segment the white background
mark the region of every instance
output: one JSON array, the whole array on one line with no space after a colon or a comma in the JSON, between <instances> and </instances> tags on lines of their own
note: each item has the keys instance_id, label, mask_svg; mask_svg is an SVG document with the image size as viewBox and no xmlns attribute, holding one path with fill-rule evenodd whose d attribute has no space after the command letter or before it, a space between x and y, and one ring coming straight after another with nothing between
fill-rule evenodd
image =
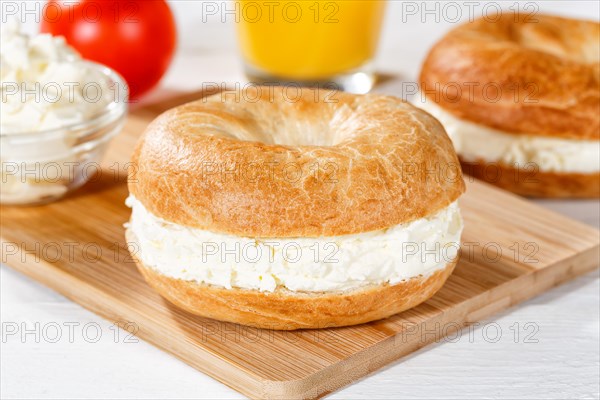
<instances>
[{"instance_id":1,"label":"white background","mask_svg":"<svg viewBox=\"0 0 600 400\"><path fill-rule=\"evenodd\" d=\"M478 327L463 332L459 338L430 346L334 394L331 398L374 399L394 398L429 399L579 398L584 399L599 399L599 315L600 311L598 270L481 323ZM2 266L1 271L1 315L2 325L0 397L5 398L244 398L240 394L144 342L126 343L123 332L117 338L110 324L48 289ZM200 88L203 82L221 82L244 81L231 16L223 24L218 16L203 16L201 3L196 1L171 1L178 23L179 49L172 66L159 88L145 100L150 102L176 93ZM388 8L377 63L378 70L391 77L377 91L402 96L402 82L414 81L427 50L445 31L455 25L456 8L429 1L425 7L438 13L407 15L407 2L391 1ZM599 203L595 201L537 201L543 205L597 227L600 223ZM531 2L544 12L598 20L600 11L597 1L574 2ZM54 337L56 324L61 327L62 336L55 344L34 335L6 335L11 328L35 330L36 325L50 337ZM475 16L482 15L484 2L474 4ZM37 29L32 17L26 23L26 29L32 32ZM92 343L98 325L102 336L98 342ZM71 341L66 324L75 324ZM515 3L511 2L496 2L506 9ZM424 2L412 3L422 12ZM462 6L463 20L469 17Z\"/></svg>"}]
</instances>

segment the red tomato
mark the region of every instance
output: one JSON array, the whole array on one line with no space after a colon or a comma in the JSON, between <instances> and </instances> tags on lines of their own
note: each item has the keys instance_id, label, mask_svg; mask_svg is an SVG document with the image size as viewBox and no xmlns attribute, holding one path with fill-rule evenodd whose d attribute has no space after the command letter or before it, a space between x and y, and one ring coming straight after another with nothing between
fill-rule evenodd
<instances>
[{"instance_id":1,"label":"red tomato","mask_svg":"<svg viewBox=\"0 0 600 400\"><path fill-rule=\"evenodd\" d=\"M149 90L156 85L167 69L172 59L176 44L176 30L174 18L169 7L164 0L133 1L129 0L85 0L71 1L49 0L43 9L41 31L55 35L62 35L84 58L104 64L119 72L125 79L129 86L131 98L136 98Z\"/></svg>"}]
</instances>

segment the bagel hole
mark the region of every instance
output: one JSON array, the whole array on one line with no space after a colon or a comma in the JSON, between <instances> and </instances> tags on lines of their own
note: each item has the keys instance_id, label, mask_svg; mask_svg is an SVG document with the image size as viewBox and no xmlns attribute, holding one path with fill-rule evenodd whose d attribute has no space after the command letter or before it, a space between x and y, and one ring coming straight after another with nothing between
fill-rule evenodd
<instances>
[{"instance_id":1,"label":"bagel hole","mask_svg":"<svg viewBox=\"0 0 600 400\"><path fill-rule=\"evenodd\" d=\"M227 135L243 141L252 141L272 145L295 146L314 146L329 147L337 145L352 135L360 125L358 116L349 105L343 105L335 109L326 107L325 112L319 110L309 114L295 115L285 112L285 107L277 113L272 113L273 117L266 119L262 116L256 115L250 115L244 119L243 128L230 130ZM318 111L321 115L316 114Z\"/></svg>"},{"instance_id":2,"label":"bagel hole","mask_svg":"<svg viewBox=\"0 0 600 400\"><path fill-rule=\"evenodd\" d=\"M544 52L558 57L565 58L578 62L587 63L596 63L600 62L600 42L597 36L590 32L580 31L576 32L566 31L560 27L557 23L546 22L543 24L523 24L513 32L516 42L525 47L532 50Z\"/></svg>"}]
</instances>

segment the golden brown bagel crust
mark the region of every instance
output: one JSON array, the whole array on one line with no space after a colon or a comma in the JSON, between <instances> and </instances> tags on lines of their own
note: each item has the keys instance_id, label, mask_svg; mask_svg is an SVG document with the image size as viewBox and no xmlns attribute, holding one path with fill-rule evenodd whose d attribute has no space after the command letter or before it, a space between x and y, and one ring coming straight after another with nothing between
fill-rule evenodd
<instances>
[{"instance_id":1,"label":"golden brown bagel crust","mask_svg":"<svg viewBox=\"0 0 600 400\"><path fill-rule=\"evenodd\" d=\"M360 96L339 92L302 89L300 99L283 101L286 92L282 87L252 87L240 97L219 94L172 109L151 123L137 145L132 160L135 165L129 178L129 190L154 215L180 225L246 237L304 237L335 236L382 229L430 215L448 206L464 192L459 163L449 139L439 122L426 113L394 97L371 95Z\"/></svg>"},{"instance_id":2,"label":"golden brown bagel crust","mask_svg":"<svg viewBox=\"0 0 600 400\"><path fill-rule=\"evenodd\" d=\"M393 285L372 285L362 289L338 293L303 293L288 291L280 288L271 293L236 288L230 289L172 278L144 265L133 255L139 270L150 285L167 300L188 312L201 316L260 328L282 330L313 329L360 324L385 318L416 306L433 296L443 285L454 269L457 260L448 263L446 267L424 277L419 276ZM131 233L127 232L128 242L135 238Z\"/></svg>"},{"instance_id":3,"label":"golden brown bagel crust","mask_svg":"<svg viewBox=\"0 0 600 400\"><path fill-rule=\"evenodd\" d=\"M473 161L461 161L464 173L493 184L499 187L524 196L533 197L556 198L600 198L600 173L585 174L577 173L566 173L546 172L523 169L518 169L502 163L490 163L483 160Z\"/></svg>"},{"instance_id":4,"label":"golden brown bagel crust","mask_svg":"<svg viewBox=\"0 0 600 400\"><path fill-rule=\"evenodd\" d=\"M514 13L504 13L499 18L493 16L460 26L450 32L432 48L423 65L420 77L421 88L429 100L438 103L442 108L458 117L511 133L523 133L571 139L599 140L600 133L600 23L562 18L545 15L518 15L516 23ZM500 95L496 101L498 87Z\"/></svg>"}]
</instances>

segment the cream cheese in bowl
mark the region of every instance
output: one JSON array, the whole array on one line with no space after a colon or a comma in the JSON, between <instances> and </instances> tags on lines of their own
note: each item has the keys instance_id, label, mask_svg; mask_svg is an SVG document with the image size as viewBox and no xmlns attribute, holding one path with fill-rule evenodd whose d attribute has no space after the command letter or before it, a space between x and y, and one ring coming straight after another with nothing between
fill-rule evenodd
<instances>
[{"instance_id":1,"label":"cream cheese in bowl","mask_svg":"<svg viewBox=\"0 0 600 400\"><path fill-rule=\"evenodd\" d=\"M29 36L20 32L20 25L10 23L3 25L1 34L0 77L2 106L0 110L0 152L1 174L0 202L4 204L31 204L52 201L85 183L99 167L98 163L110 139L121 130L127 111L127 87L121 77L107 67L83 60L62 38L44 34Z\"/></svg>"}]
</instances>

